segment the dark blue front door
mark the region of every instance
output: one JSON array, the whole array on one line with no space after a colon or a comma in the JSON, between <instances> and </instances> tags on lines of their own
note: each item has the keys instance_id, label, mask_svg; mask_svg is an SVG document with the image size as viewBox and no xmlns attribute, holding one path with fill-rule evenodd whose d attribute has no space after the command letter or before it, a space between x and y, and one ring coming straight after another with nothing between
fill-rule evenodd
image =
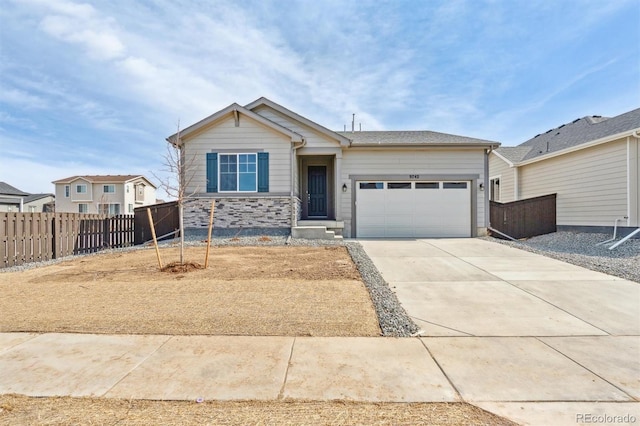
<instances>
[{"instance_id":1,"label":"dark blue front door","mask_svg":"<svg viewBox=\"0 0 640 426\"><path fill-rule=\"evenodd\" d=\"M327 175L326 170L326 166L308 166L308 216L313 217L327 217L327 190L326 179Z\"/></svg>"}]
</instances>

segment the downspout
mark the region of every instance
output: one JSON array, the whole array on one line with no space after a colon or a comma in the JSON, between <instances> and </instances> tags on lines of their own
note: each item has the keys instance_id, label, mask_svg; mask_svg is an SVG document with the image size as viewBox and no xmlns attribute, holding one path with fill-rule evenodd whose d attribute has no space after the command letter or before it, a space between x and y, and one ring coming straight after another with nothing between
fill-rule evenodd
<instances>
[{"instance_id":1,"label":"downspout","mask_svg":"<svg viewBox=\"0 0 640 426\"><path fill-rule=\"evenodd\" d=\"M490 189L489 180L489 154L493 151L493 147L490 146L489 149L485 149L484 168L484 180L483 184L484 190L484 209L483 207L484 215L484 228L488 229L490 225L490 216L489 207L490 209L489 196ZM477 236L477 230L474 230L474 236Z\"/></svg>"},{"instance_id":2,"label":"downspout","mask_svg":"<svg viewBox=\"0 0 640 426\"><path fill-rule=\"evenodd\" d=\"M305 146L307 142L305 138L302 138L302 141L300 145L296 146L295 143L292 143L291 158L290 160L291 164L291 189L290 193L291 205L291 228L297 225L297 217L296 210L297 204L295 198L295 181L294 164L296 160L296 154L297 150Z\"/></svg>"},{"instance_id":3,"label":"downspout","mask_svg":"<svg viewBox=\"0 0 640 426\"><path fill-rule=\"evenodd\" d=\"M636 147L633 147L630 139L628 139L627 146L627 178L628 184L627 205L627 226L633 226L634 221L636 226L640 226L640 183L637 182L640 180L640 130L636 130L631 133L632 137L636 139ZM632 153L636 155L635 164L632 161ZM632 182L635 182L635 188L633 187ZM635 206L632 207L632 202L635 202ZM635 189L635 194L633 193Z\"/></svg>"}]
</instances>

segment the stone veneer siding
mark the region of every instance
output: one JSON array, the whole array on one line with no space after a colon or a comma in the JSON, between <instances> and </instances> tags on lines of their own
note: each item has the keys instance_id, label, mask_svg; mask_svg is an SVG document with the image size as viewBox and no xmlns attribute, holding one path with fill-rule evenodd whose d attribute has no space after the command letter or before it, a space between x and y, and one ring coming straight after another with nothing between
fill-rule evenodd
<instances>
[{"instance_id":1,"label":"stone veneer siding","mask_svg":"<svg viewBox=\"0 0 640 426\"><path fill-rule=\"evenodd\" d=\"M276 229L291 229L291 197L260 197L216 198L214 217L214 229L240 229L253 228ZM212 198L199 198L186 201L184 211L184 223L185 229L202 228L208 228Z\"/></svg>"}]
</instances>

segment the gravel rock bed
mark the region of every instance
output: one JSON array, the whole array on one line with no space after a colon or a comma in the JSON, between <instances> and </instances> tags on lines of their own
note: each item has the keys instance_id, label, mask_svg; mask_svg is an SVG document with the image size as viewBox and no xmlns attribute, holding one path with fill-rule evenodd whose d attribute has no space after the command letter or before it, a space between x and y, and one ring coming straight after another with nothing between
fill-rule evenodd
<instances>
[{"instance_id":1,"label":"gravel rock bed","mask_svg":"<svg viewBox=\"0 0 640 426\"><path fill-rule=\"evenodd\" d=\"M418 327L410 318L387 283L383 278L360 244L356 242L348 242L346 246L353 260L357 267L364 282L370 293L379 321L380 326L384 336L393 337L410 337L419 331Z\"/></svg>"},{"instance_id":2,"label":"gravel rock bed","mask_svg":"<svg viewBox=\"0 0 640 426\"><path fill-rule=\"evenodd\" d=\"M640 239L630 239L612 251L608 249L609 244L596 246L596 244L610 239L613 234L589 233L557 232L521 240L517 242L488 237L483 237L486 239L560 260L595 271L601 272L640 283Z\"/></svg>"},{"instance_id":3,"label":"gravel rock bed","mask_svg":"<svg viewBox=\"0 0 640 426\"><path fill-rule=\"evenodd\" d=\"M408 337L417 332L419 328L409 317L395 295L365 252L361 245L356 242L346 242L342 240L322 240L292 239L280 236L244 236L240 237L212 237L213 246L282 246L286 245L312 247L335 246L346 246L369 292L376 311L383 336L390 337ZM33 268L55 264L78 256L69 256L69 257L40 262L35 262L13 267L0 269L0 273L25 270ZM148 248L149 244L118 249L110 249L80 256L94 256L99 254L138 250ZM205 241L200 238L185 238L185 246L196 246L205 245ZM159 246L178 246L178 240L161 241Z\"/></svg>"}]
</instances>

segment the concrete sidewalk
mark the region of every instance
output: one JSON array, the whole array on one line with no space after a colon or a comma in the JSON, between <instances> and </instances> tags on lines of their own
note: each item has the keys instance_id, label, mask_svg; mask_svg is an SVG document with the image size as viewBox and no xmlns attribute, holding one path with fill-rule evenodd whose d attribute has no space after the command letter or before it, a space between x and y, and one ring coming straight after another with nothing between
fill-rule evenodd
<instances>
[{"instance_id":1,"label":"concrete sidewalk","mask_svg":"<svg viewBox=\"0 0 640 426\"><path fill-rule=\"evenodd\" d=\"M33 396L84 396L164 400L245 400L278 400L282 399L411 402L466 401L524 424L576 424L576 414L618 416L633 415L640 421L640 389L637 385L638 371L632 366L638 361L631 359L640 349L637 338L628 337L613 340L610 336L584 337L576 343L567 338L481 338L459 337L437 338L352 338L197 336L157 336L0 333L0 393L15 393ZM592 355L599 350L617 354L613 359L599 359Z\"/></svg>"},{"instance_id":2,"label":"concrete sidewalk","mask_svg":"<svg viewBox=\"0 0 640 426\"><path fill-rule=\"evenodd\" d=\"M0 333L0 392L40 396L68 395L163 400L235 400L242 399L273 400L290 399L407 402L466 401L523 424L568 425L633 416L640 425L640 285L483 240L445 240L362 241L364 248L395 291L403 305L424 331L422 338L185 336L169 336Z\"/></svg>"}]
</instances>

